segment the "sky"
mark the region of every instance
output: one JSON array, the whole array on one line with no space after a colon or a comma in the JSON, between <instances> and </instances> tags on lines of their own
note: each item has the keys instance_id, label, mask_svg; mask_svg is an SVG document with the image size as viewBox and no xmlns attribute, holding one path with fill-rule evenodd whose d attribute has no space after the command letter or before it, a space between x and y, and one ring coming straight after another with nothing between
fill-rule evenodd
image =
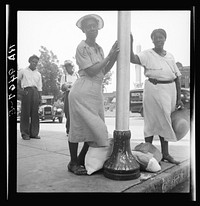
<instances>
[{"instance_id":1,"label":"sky","mask_svg":"<svg viewBox=\"0 0 200 206\"><path fill-rule=\"evenodd\" d=\"M18 11L17 16L17 50L17 62L19 69L29 66L28 59L33 54L40 56L39 50L41 46L45 46L49 50L53 52L57 56L60 65L64 63L65 60L70 60L74 62L76 71L79 71L74 58L77 46L83 40L85 40L85 34L75 25L78 19L87 14L98 14L104 19L104 27L100 30L96 40L97 43L103 48L105 56L107 56L112 46L117 39L117 23L118 11L81 11L83 10L75 11L66 11ZM138 11L131 11L131 30L134 39L133 46L134 51L136 54L136 47L141 44L141 50L145 50L151 48L154 46L150 37L151 32L155 29L162 28L167 32L167 38L164 47L164 49L173 54L176 62L180 62L184 66L190 66L190 16L191 14L189 10L176 10L149 11L147 10L143 11L136 10ZM116 90L116 63L111 70L113 72L111 85L106 86L106 92L111 92ZM135 66L136 65L130 64L130 89L134 89L134 82L136 81ZM141 68L142 81L144 81L143 68Z\"/></svg>"}]
</instances>

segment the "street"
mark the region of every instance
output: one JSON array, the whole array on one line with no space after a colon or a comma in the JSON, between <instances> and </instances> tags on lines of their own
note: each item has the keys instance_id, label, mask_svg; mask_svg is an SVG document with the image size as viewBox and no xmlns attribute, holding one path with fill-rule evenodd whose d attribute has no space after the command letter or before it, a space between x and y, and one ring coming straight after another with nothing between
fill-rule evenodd
<instances>
[{"instance_id":1,"label":"street","mask_svg":"<svg viewBox=\"0 0 200 206\"><path fill-rule=\"evenodd\" d=\"M131 132L131 141L138 142L143 142L144 140L143 130L144 124L143 117L138 113L131 113L130 111L129 125L129 129ZM65 134L65 127L66 119L67 118L63 117L63 122L61 123L57 122L59 121L57 119L54 123L52 120L48 120L40 121L40 131L59 131L59 132L63 131L64 136ZM105 122L107 126L108 131L111 137L112 135L113 137L113 132L115 129L115 111L111 112L112 111L106 111L105 114ZM181 141L175 142L170 142L170 145L187 145L190 140L190 130L186 135ZM160 144L158 135L157 137L156 135L154 138L154 144L158 145ZM17 125L17 129L19 130L19 122Z\"/></svg>"}]
</instances>

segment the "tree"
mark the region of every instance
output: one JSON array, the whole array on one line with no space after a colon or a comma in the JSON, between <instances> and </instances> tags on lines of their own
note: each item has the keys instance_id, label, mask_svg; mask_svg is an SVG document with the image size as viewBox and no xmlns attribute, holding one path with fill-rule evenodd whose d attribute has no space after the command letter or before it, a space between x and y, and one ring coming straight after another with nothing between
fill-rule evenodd
<instances>
[{"instance_id":1,"label":"tree","mask_svg":"<svg viewBox=\"0 0 200 206\"><path fill-rule=\"evenodd\" d=\"M108 85L109 85L112 79L111 78L111 77L113 73L110 71L105 75L105 76L103 80L103 84L102 82L103 88L103 92L105 89L107 84Z\"/></svg>"},{"instance_id":2,"label":"tree","mask_svg":"<svg viewBox=\"0 0 200 206\"><path fill-rule=\"evenodd\" d=\"M56 100L60 95L59 80L60 71L59 73L58 62L59 64L59 62L56 55L51 51L49 51L46 47L42 46L41 45L41 49L39 50L41 54L40 56L40 60L38 63L38 71L41 73L43 85L42 94L45 95L53 95Z\"/></svg>"},{"instance_id":3,"label":"tree","mask_svg":"<svg viewBox=\"0 0 200 206\"><path fill-rule=\"evenodd\" d=\"M183 67L182 63L178 62L176 62L177 67L179 68L183 68Z\"/></svg>"}]
</instances>

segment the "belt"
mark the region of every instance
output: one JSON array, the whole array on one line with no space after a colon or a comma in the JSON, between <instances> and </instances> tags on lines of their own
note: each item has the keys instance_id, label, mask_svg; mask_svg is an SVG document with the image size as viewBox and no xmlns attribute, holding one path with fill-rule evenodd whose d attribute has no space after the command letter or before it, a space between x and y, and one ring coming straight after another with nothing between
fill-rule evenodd
<instances>
[{"instance_id":1,"label":"belt","mask_svg":"<svg viewBox=\"0 0 200 206\"><path fill-rule=\"evenodd\" d=\"M29 87L25 87L24 90L25 91L29 92L27 91L29 90L30 92L30 90L34 91L38 91L37 87L35 86L27 86Z\"/></svg>"},{"instance_id":2,"label":"belt","mask_svg":"<svg viewBox=\"0 0 200 206\"><path fill-rule=\"evenodd\" d=\"M29 86L27 87L23 88L25 89L37 89L37 87L35 86Z\"/></svg>"},{"instance_id":3,"label":"belt","mask_svg":"<svg viewBox=\"0 0 200 206\"><path fill-rule=\"evenodd\" d=\"M158 84L167 84L175 82L173 81L175 80L163 81L155 79L149 78L148 80L155 85Z\"/></svg>"}]
</instances>

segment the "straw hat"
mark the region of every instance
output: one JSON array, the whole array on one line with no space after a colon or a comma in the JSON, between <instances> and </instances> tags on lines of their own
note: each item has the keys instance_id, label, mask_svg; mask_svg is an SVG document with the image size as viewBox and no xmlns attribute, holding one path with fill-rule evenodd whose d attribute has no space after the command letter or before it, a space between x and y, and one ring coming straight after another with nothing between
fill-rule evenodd
<instances>
[{"instance_id":1,"label":"straw hat","mask_svg":"<svg viewBox=\"0 0 200 206\"><path fill-rule=\"evenodd\" d=\"M187 109L182 109L174 111L171 115L172 125L174 131L176 135L177 141L181 139L186 135L190 128L190 119L189 110Z\"/></svg>"},{"instance_id":2,"label":"straw hat","mask_svg":"<svg viewBox=\"0 0 200 206\"><path fill-rule=\"evenodd\" d=\"M151 153L155 159L159 162L161 161L162 157L162 155L160 151L159 151L157 147L156 147L152 144L148 142L144 142L146 143L140 143L140 144L135 146L134 150L137 151L139 151L143 153Z\"/></svg>"},{"instance_id":3,"label":"straw hat","mask_svg":"<svg viewBox=\"0 0 200 206\"><path fill-rule=\"evenodd\" d=\"M82 17L77 21L76 26L82 30L83 28L82 29L82 24L83 20L94 18L98 23L98 29L99 29L103 28L104 24L104 22L102 18L98 15L94 14L88 14L90 15L86 15Z\"/></svg>"},{"instance_id":4,"label":"straw hat","mask_svg":"<svg viewBox=\"0 0 200 206\"><path fill-rule=\"evenodd\" d=\"M64 63L65 67L66 65L70 65L73 66L73 62L70 60L65 60Z\"/></svg>"}]
</instances>

